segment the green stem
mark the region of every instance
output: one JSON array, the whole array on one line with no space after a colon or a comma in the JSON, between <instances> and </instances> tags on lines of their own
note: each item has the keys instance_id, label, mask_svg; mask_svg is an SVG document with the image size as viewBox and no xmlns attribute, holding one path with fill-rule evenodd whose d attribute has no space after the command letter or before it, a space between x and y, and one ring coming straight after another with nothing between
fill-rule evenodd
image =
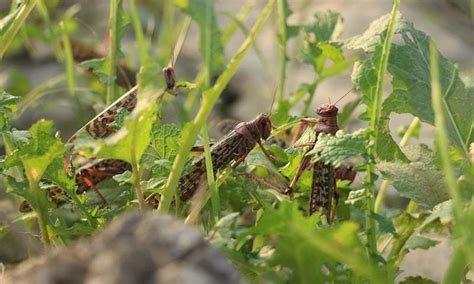
<instances>
[{"instance_id":1,"label":"green stem","mask_svg":"<svg viewBox=\"0 0 474 284\"><path fill-rule=\"evenodd\" d=\"M22 5L19 8L18 14L16 16L14 22L11 26L0 38L0 60L2 59L6 51L12 42L18 32L23 25L24 22L30 13L33 9L37 1L35 0L31 0L27 1L24 1Z\"/></svg>"},{"instance_id":2,"label":"green stem","mask_svg":"<svg viewBox=\"0 0 474 284\"><path fill-rule=\"evenodd\" d=\"M164 1L162 9L162 20L160 23L160 27L158 41L157 45L159 48L160 53L158 56L158 62L163 66L167 66L167 61L169 57L169 52L172 48L175 37L176 34L174 30L175 24L175 9L176 9L174 1Z\"/></svg>"},{"instance_id":3,"label":"green stem","mask_svg":"<svg viewBox=\"0 0 474 284\"><path fill-rule=\"evenodd\" d=\"M374 106L373 111L371 114L370 129L375 141L377 140L377 132L382 111L384 76L387 69L391 44L394 32L397 16L399 0L394 0L391 15L391 19L387 31L386 37L383 44L380 63L377 67L378 72L377 77L377 82L375 90ZM375 174L375 165L373 160L367 165L366 184L368 192L368 196L366 206L366 224L367 246L369 255L374 257L377 253L377 242L375 221L373 217L375 206L375 182L374 178ZM376 148L373 146L368 149L369 156L376 157Z\"/></svg>"},{"instance_id":4,"label":"green stem","mask_svg":"<svg viewBox=\"0 0 474 284\"><path fill-rule=\"evenodd\" d=\"M378 193L376 198L374 210L375 213L380 213L385 197L386 192L390 184L388 180L384 179L381 185ZM402 138L399 146L402 147L406 146L410 137L412 137L413 134L415 130L419 127L420 123L420 119L416 116L412 121L410 125Z\"/></svg>"},{"instance_id":5,"label":"green stem","mask_svg":"<svg viewBox=\"0 0 474 284\"><path fill-rule=\"evenodd\" d=\"M463 282L466 271L466 266L468 265L468 261L465 252L465 247L458 245L455 249L453 254L451 258L451 261L441 283L443 284L458 283L466 283Z\"/></svg>"},{"instance_id":6,"label":"green stem","mask_svg":"<svg viewBox=\"0 0 474 284\"><path fill-rule=\"evenodd\" d=\"M64 26L64 22L61 22L60 25L62 33L62 38L64 54L66 71L67 76L68 90L70 95L74 96L75 94L75 85L76 87L74 72L74 62L71 44L66 30Z\"/></svg>"},{"instance_id":7,"label":"green stem","mask_svg":"<svg viewBox=\"0 0 474 284\"><path fill-rule=\"evenodd\" d=\"M141 65L144 66L148 61L148 46L144 36L144 34L139 15L137 9L136 0L130 0L129 2L130 14L131 20L137 41L139 49L139 54Z\"/></svg>"},{"instance_id":8,"label":"green stem","mask_svg":"<svg viewBox=\"0 0 474 284\"><path fill-rule=\"evenodd\" d=\"M277 102L278 104L284 99L285 89L286 74L287 60L287 42L288 38L286 26L287 27L285 12L285 8L286 0L278 0L278 15L279 37L278 41L279 43L279 58L280 65L279 74L279 90L277 96Z\"/></svg>"},{"instance_id":9,"label":"green stem","mask_svg":"<svg viewBox=\"0 0 474 284\"><path fill-rule=\"evenodd\" d=\"M175 194L178 184L178 182L191 149L198 134L208 117L223 90L237 70L240 64L271 12L276 0L269 0L267 5L261 13L250 34L230 62L227 67L217 80L216 84L211 88L205 91L203 95L203 102L194 120L183 134L181 147L176 157L172 167L171 173L167 181L158 210L161 212L168 212L172 199Z\"/></svg>"},{"instance_id":10,"label":"green stem","mask_svg":"<svg viewBox=\"0 0 474 284\"><path fill-rule=\"evenodd\" d=\"M209 137L208 132L207 121L203 126L202 133L204 145L204 150L206 170L208 184L211 191L211 201L213 218L214 222L218 221L220 217L220 200L214 174L213 166L212 161L212 157L209 145Z\"/></svg>"},{"instance_id":11,"label":"green stem","mask_svg":"<svg viewBox=\"0 0 474 284\"><path fill-rule=\"evenodd\" d=\"M453 200L454 214L456 219L460 218L463 214L463 207L461 198L455 176L454 169L451 163L449 149L450 144L446 132L446 126L443 105L439 75L438 54L435 46L433 42L430 43L431 85L432 106L435 116L435 130L436 138L438 143L436 143L439 157L440 157L442 169L448 188L448 190Z\"/></svg>"},{"instance_id":12,"label":"green stem","mask_svg":"<svg viewBox=\"0 0 474 284\"><path fill-rule=\"evenodd\" d=\"M116 62L118 53L119 45L118 30L119 20L119 9L122 9L122 0L111 0L110 4L109 27L109 39L110 43L108 56L107 61L108 62L107 69L107 75L111 78L116 78ZM115 84L112 80L107 86L106 105L108 105L114 100L115 96Z\"/></svg>"},{"instance_id":13,"label":"green stem","mask_svg":"<svg viewBox=\"0 0 474 284\"><path fill-rule=\"evenodd\" d=\"M47 224L44 210L43 206L43 202L41 202L41 195L46 193L40 189L37 182L33 177L30 170L25 166L25 172L29 185L29 189L31 193L31 198L33 199L32 206L37 215L38 219L39 229L40 227L41 238L44 245L46 247L50 245L50 239L46 224Z\"/></svg>"}]
</instances>

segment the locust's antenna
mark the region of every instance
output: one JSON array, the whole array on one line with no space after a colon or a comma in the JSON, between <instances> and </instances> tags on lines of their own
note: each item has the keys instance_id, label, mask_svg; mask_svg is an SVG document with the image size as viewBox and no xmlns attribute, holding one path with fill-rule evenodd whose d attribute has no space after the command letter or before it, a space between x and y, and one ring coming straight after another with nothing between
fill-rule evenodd
<instances>
[{"instance_id":1,"label":"locust's antenna","mask_svg":"<svg viewBox=\"0 0 474 284\"><path fill-rule=\"evenodd\" d=\"M270 108L269 114L273 113L272 112L275 101L276 96L278 91L278 87L275 87L275 89L273 93L273 96Z\"/></svg>"},{"instance_id":2,"label":"locust's antenna","mask_svg":"<svg viewBox=\"0 0 474 284\"><path fill-rule=\"evenodd\" d=\"M354 87L353 87L341 97L333 104L335 105L347 95L353 91L354 89Z\"/></svg>"},{"instance_id":3,"label":"locust's antenna","mask_svg":"<svg viewBox=\"0 0 474 284\"><path fill-rule=\"evenodd\" d=\"M184 21L181 29L179 33L179 36L172 52L172 53L169 64L174 68L176 61L177 58L181 51L187 36L188 31L191 23L191 17L187 17Z\"/></svg>"}]
</instances>

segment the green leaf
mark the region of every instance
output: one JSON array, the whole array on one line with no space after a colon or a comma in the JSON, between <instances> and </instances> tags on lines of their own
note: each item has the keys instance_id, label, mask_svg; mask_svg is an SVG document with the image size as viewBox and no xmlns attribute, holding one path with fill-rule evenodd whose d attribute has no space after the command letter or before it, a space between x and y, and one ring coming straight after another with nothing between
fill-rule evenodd
<instances>
[{"instance_id":1,"label":"green leaf","mask_svg":"<svg viewBox=\"0 0 474 284\"><path fill-rule=\"evenodd\" d=\"M16 102L21 98L19 97L13 96L9 94L2 89L0 89L0 131L5 131L10 129L10 114L16 110Z\"/></svg>"},{"instance_id":2,"label":"green leaf","mask_svg":"<svg viewBox=\"0 0 474 284\"><path fill-rule=\"evenodd\" d=\"M342 31L343 25L341 14L330 11L322 13L316 13L314 16L314 22L303 27L305 34L305 48L301 57L302 61L312 65L316 73L322 78L332 76L342 72L352 65L355 60L355 56L346 60L341 49L341 45L334 42ZM332 65L327 64L327 60L332 61Z\"/></svg>"},{"instance_id":3,"label":"green leaf","mask_svg":"<svg viewBox=\"0 0 474 284\"><path fill-rule=\"evenodd\" d=\"M435 240L420 236L412 235L407 241L404 246L404 249L410 250L417 249L425 249L425 250L438 244L440 242Z\"/></svg>"},{"instance_id":4,"label":"green leaf","mask_svg":"<svg viewBox=\"0 0 474 284\"><path fill-rule=\"evenodd\" d=\"M181 132L179 128L172 124L168 124L160 125L156 123L153 126L152 131L151 142L144 155L143 159L152 161L161 160L172 160L176 155L178 151L180 144L179 145L180 140Z\"/></svg>"},{"instance_id":5,"label":"green leaf","mask_svg":"<svg viewBox=\"0 0 474 284\"><path fill-rule=\"evenodd\" d=\"M373 53L375 50L383 41L380 35L386 32L391 18L391 14L387 14L372 22L369 27L362 35L358 35L353 37L349 39L344 42L344 47L351 49L362 49L366 52ZM395 30L395 34L405 23L403 18L402 18L400 13L397 13L396 25Z\"/></svg>"},{"instance_id":6,"label":"green leaf","mask_svg":"<svg viewBox=\"0 0 474 284\"><path fill-rule=\"evenodd\" d=\"M375 220L378 224L379 231L383 233L389 233L393 235L397 234L396 233L396 230L391 220L387 218L384 216L374 213L373 213L372 217L373 216Z\"/></svg>"},{"instance_id":7,"label":"green leaf","mask_svg":"<svg viewBox=\"0 0 474 284\"><path fill-rule=\"evenodd\" d=\"M111 127L115 129L115 130L119 130L124 125L124 121L125 119L130 113L127 109L123 108L120 108L115 116L115 120L111 123L108 125Z\"/></svg>"},{"instance_id":8,"label":"green leaf","mask_svg":"<svg viewBox=\"0 0 474 284\"><path fill-rule=\"evenodd\" d=\"M274 236L275 248L275 265L287 267L293 272L290 276L289 283L322 283L321 281L334 279L341 273L322 268L333 267L338 261L350 267L352 273L376 281L381 281L387 277L367 257L364 246L357 235L358 227L355 223L345 222L332 227L316 229L315 225L318 218L317 214L307 217L303 216L296 203L281 202L278 209L267 208L254 228L249 230L241 236L243 238L252 234L267 236Z\"/></svg>"},{"instance_id":9,"label":"green leaf","mask_svg":"<svg viewBox=\"0 0 474 284\"><path fill-rule=\"evenodd\" d=\"M51 121L40 120L30 128L31 139L25 144L20 145L17 150L7 156L6 162L9 166L13 166L19 163L23 164L28 176L30 176L35 183L39 182L47 168L55 159L62 158L65 148L59 137L52 136L53 132L53 122Z\"/></svg>"},{"instance_id":10,"label":"green leaf","mask_svg":"<svg viewBox=\"0 0 474 284\"><path fill-rule=\"evenodd\" d=\"M304 30L306 33L314 35L315 39L314 43L319 43L337 40L338 36L342 33L343 27L343 21L342 17L339 13L328 10L329 11L315 13L313 17L314 22L310 24L304 26Z\"/></svg>"},{"instance_id":11,"label":"green leaf","mask_svg":"<svg viewBox=\"0 0 474 284\"><path fill-rule=\"evenodd\" d=\"M91 69L92 69L93 74L97 76L101 82L107 85L110 85L114 83L116 79L116 75L112 76L111 77L108 73L109 68L110 69L109 65L112 63L106 59L108 58L101 58L97 59L93 59L84 61L80 63L80 66L84 68Z\"/></svg>"},{"instance_id":12,"label":"green leaf","mask_svg":"<svg viewBox=\"0 0 474 284\"><path fill-rule=\"evenodd\" d=\"M152 127L157 117L157 113L161 98L165 93L165 83L162 76L153 78L152 74L156 74L157 65L147 66L141 69L138 79L138 101L136 106L132 112L125 118L123 127L114 134L104 139L95 140L85 139L77 142L77 146L84 155L107 159L118 159L132 163L132 157L139 161L150 143Z\"/></svg>"},{"instance_id":13,"label":"green leaf","mask_svg":"<svg viewBox=\"0 0 474 284\"><path fill-rule=\"evenodd\" d=\"M193 0L191 1L176 1L176 5L182 9L184 13L188 14L199 25L200 31L200 50L203 57L203 62L211 62L211 70L208 70L210 79L220 74L224 68L224 49L221 40L221 35L216 18L214 8L214 0ZM207 53L211 58L207 58Z\"/></svg>"},{"instance_id":14,"label":"green leaf","mask_svg":"<svg viewBox=\"0 0 474 284\"><path fill-rule=\"evenodd\" d=\"M405 163L397 161L393 162L382 161L377 164L378 169L386 179L390 181L400 194L411 199L419 204L430 208L441 202L448 200L449 196L446 185L443 181L444 177L441 172L433 169L422 162L417 162Z\"/></svg>"},{"instance_id":15,"label":"green leaf","mask_svg":"<svg viewBox=\"0 0 474 284\"><path fill-rule=\"evenodd\" d=\"M388 69L392 76L393 92L384 103L385 112L410 113L418 117L424 122L434 125L434 114L431 101L431 86L429 52L429 43L432 39L424 33L415 29L412 23L407 23L399 31L403 39L404 45L393 45L390 57ZM472 121L474 121L474 92L468 92L459 76L457 68L440 54L438 60L442 98L446 120L448 137L452 143L464 151L467 158L467 146L474 141L474 134Z\"/></svg>"},{"instance_id":16,"label":"green leaf","mask_svg":"<svg viewBox=\"0 0 474 284\"><path fill-rule=\"evenodd\" d=\"M382 42L379 45L375 47L372 58L355 64L352 75L352 79L357 89L361 90L362 94L362 101L367 107L367 111L363 116L368 117L372 117L375 107L376 87L379 80L378 67L380 64L382 53ZM384 160L393 160L398 159L406 161L407 160L403 153L395 142L390 134L389 123L389 115L382 110L382 115L379 120L379 124L376 130L375 151L377 155L377 158Z\"/></svg>"},{"instance_id":17,"label":"green leaf","mask_svg":"<svg viewBox=\"0 0 474 284\"><path fill-rule=\"evenodd\" d=\"M312 156L312 162L320 161L326 163L330 163L337 167L345 160L355 157L361 157L367 160L368 133L367 133L366 129L361 129L353 133L346 134L341 130L336 133L336 135L332 135L324 133L319 134L316 144L312 150L307 153L308 156Z\"/></svg>"}]
</instances>

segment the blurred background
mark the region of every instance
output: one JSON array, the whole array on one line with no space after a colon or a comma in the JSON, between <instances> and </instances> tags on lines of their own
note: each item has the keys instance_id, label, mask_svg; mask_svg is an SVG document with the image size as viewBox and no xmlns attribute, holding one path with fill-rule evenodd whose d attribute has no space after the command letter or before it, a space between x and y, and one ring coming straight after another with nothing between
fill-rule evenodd
<instances>
[{"instance_id":1,"label":"blurred background","mask_svg":"<svg viewBox=\"0 0 474 284\"><path fill-rule=\"evenodd\" d=\"M94 100L94 94L89 88L79 89L74 98L69 95L64 75L64 65L55 53L55 48L48 39L50 35L43 15L37 10L28 18L27 23L0 64L0 86L13 95L28 98L21 114L14 120L14 128L26 129L39 119L52 119L64 141L105 106ZM225 118L248 120L265 111L269 111L273 93L278 83L278 49L276 17L272 17L259 37L254 50L249 53L224 94L210 124ZM474 36L472 0L403 0L400 5L400 12L415 24L416 28L425 32L433 38L442 54L451 61L458 64L462 79L474 79ZM80 40L100 53L106 54L108 45L106 41L109 9L109 1L81 0L43 0L50 23L58 23L70 14L71 20L67 22L71 37ZM289 2L293 13L289 20L290 24L310 22L314 12L330 10L339 12L344 19L344 31L340 38L345 39L364 32L372 21L390 12L393 1L367 0L349 0L329 1L294 0ZM146 33L151 39L151 52L163 67L167 65L183 16L171 1L138 1L139 14ZM417 250L405 258L402 268L405 275L421 274L434 279L441 279L450 258L449 242L442 236L434 236L443 242L429 251ZM198 72L200 61L198 27L192 23L180 54L176 58L176 73L178 79L192 81ZM314 76L312 68L298 61L298 54L303 48L301 39L296 38L289 41L286 95L293 93L301 83L311 81ZM219 26L221 30L232 21L232 17L245 5L249 5L249 14L245 22L247 29L251 27L266 1L217 1L216 6ZM311 110L330 99L334 101L352 88L350 76L352 71L350 67L345 73L324 81L318 88ZM125 62L131 70L138 70L139 55L133 30L129 25L122 41L122 49L126 55ZM245 29L241 28L236 31L225 48L226 63L245 39ZM186 99L182 95L170 101L162 115L165 120L178 122L175 112ZM412 121L410 116L399 115L391 119L391 129L395 133L398 128ZM22 257L12 254L12 247L0 249L0 262ZM91 84L87 76L80 76L85 71L77 66L77 79L79 87ZM2 191L0 212L11 212L16 210L11 203L3 200L6 196ZM432 129L424 124L421 129L421 141L431 141ZM393 191L388 205L395 207L400 206L405 202ZM7 14L11 6L11 1L0 1L0 16ZM347 56L365 57L362 52L347 52ZM358 123L350 125L351 130L365 126ZM353 100L350 94L340 104ZM422 263L420 259L431 259L431 263ZM177 27L163 27L172 23ZM128 2L124 1L125 8L128 9Z\"/></svg>"}]
</instances>

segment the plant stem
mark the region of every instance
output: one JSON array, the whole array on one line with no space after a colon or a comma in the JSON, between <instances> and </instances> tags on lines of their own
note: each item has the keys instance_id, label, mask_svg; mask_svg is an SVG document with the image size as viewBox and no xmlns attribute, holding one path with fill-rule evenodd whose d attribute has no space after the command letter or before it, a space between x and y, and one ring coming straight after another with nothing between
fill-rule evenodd
<instances>
[{"instance_id":1,"label":"plant stem","mask_svg":"<svg viewBox=\"0 0 474 284\"><path fill-rule=\"evenodd\" d=\"M114 78L114 80L110 80L110 81L107 85L106 105L108 105L114 100L115 96L115 84L114 82L116 75L116 63L118 52L119 46L118 27L120 19L119 18L119 12L122 8L122 0L111 0L110 4L109 27L109 39L110 43L108 56L107 61L108 62L107 69L108 67L107 74L110 78Z\"/></svg>"},{"instance_id":2,"label":"plant stem","mask_svg":"<svg viewBox=\"0 0 474 284\"><path fill-rule=\"evenodd\" d=\"M449 141L445 131L446 126L443 108L441 89L439 78L438 54L435 46L432 41L430 44L430 59L431 81L431 88L432 104L435 117L435 130L436 138L438 143L436 143L439 157L440 157L442 169L448 188L448 190L453 200L454 214L456 219L462 217L463 207L462 202L452 164L451 163L449 149Z\"/></svg>"},{"instance_id":3,"label":"plant stem","mask_svg":"<svg viewBox=\"0 0 474 284\"><path fill-rule=\"evenodd\" d=\"M394 0L391 15L391 19L387 29L387 33L382 48L380 64L377 67L377 80L376 85L373 111L370 115L370 126L371 132L375 141L377 140L377 132L382 111L384 76L387 69L390 51L398 10L399 0ZM366 182L366 187L368 192L368 196L366 204L366 216L365 220L368 254L373 257L377 255L377 242L375 221L372 215L373 215L375 207L375 182L374 178L375 174L375 165L373 160L367 165ZM368 148L369 156L375 157L376 153L375 145Z\"/></svg>"},{"instance_id":4,"label":"plant stem","mask_svg":"<svg viewBox=\"0 0 474 284\"><path fill-rule=\"evenodd\" d=\"M62 38L64 54L65 64L67 77L68 89L70 95L74 96L75 94L75 85L76 87L74 72L74 62L71 45L67 32L64 26L64 22L61 22L60 25L62 33Z\"/></svg>"},{"instance_id":5,"label":"plant stem","mask_svg":"<svg viewBox=\"0 0 474 284\"><path fill-rule=\"evenodd\" d=\"M278 0L278 16L279 36L278 40L279 44L279 60L280 64L279 75L279 89L276 100L278 105L284 99L285 89L286 74L287 60L287 42L288 38L287 31L287 26L285 13L286 7L285 8L286 0Z\"/></svg>"},{"instance_id":6,"label":"plant stem","mask_svg":"<svg viewBox=\"0 0 474 284\"><path fill-rule=\"evenodd\" d=\"M139 15L137 9L136 0L131 0L129 1L130 13L131 21L133 26L134 32L137 40L139 51L140 62L143 67L148 61L148 45L146 40L145 39L144 34Z\"/></svg>"},{"instance_id":7,"label":"plant stem","mask_svg":"<svg viewBox=\"0 0 474 284\"><path fill-rule=\"evenodd\" d=\"M232 77L235 73L240 64L271 12L276 0L269 0L267 5L262 12L254 26L251 33L231 60L227 67L218 78L215 85L211 88L205 91L203 95L203 102L194 120L189 126L183 134L181 147L176 157L172 167L171 173L167 181L158 210L161 212L168 212L172 199L175 194L178 184L179 179L192 146L200 130L204 124L223 90Z\"/></svg>"},{"instance_id":8,"label":"plant stem","mask_svg":"<svg viewBox=\"0 0 474 284\"><path fill-rule=\"evenodd\" d=\"M375 201L374 212L379 214L384 201L386 192L390 183L389 182L388 180L384 179L381 185ZM402 147L406 146L410 137L412 137L414 131L419 127L420 123L420 119L417 117L415 117L408 128L401 140L399 146Z\"/></svg>"},{"instance_id":9,"label":"plant stem","mask_svg":"<svg viewBox=\"0 0 474 284\"><path fill-rule=\"evenodd\" d=\"M29 185L29 189L31 193L31 196L34 201L34 207L32 203L31 205L36 213L38 218L38 224L40 229L41 237L43 243L45 247L50 246L50 239L49 234L47 228L46 218L44 213L44 208L42 208L43 203L41 201L41 195L46 193L40 189L37 182L33 177L30 170L25 166L25 172Z\"/></svg>"},{"instance_id":10,"label":"plant stem","mask_svg":"<svg viewBox=\"0 0 474 284\"><path fill-rule=\"evenodd\" d=\"M206 169L207 179L209 187L211 191L211 200L213 219L214 223L218 221L220 217L220 200L217 186L216 185L213 167L212 161L212 157L209 145L209 137L208 132L207 121L203 126L202 133L204 145L204 149Z\"/></svg>"}]
</instances>

